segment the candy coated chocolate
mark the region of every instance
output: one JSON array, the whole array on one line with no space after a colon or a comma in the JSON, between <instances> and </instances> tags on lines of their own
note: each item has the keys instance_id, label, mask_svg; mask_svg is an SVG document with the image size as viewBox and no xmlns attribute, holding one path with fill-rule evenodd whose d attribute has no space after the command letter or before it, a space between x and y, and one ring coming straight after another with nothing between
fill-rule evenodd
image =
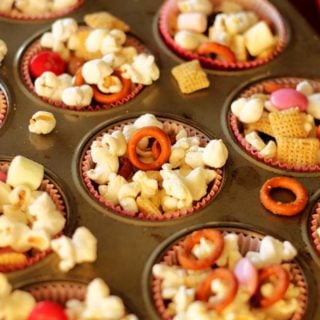
<instances>
[{"instance_id":1,"label":"candy coated chocolate","mask_svg":"<svg viewBox=\"0 0 320 320\"><path fill-rule=\"evenodd\" d=\"M279 110L283 110L288 109L294 107L298 107L300 111L304 111L306 110L308 105L308 101L307 97L303 94L294 89L288 88L284 88L275 91L271 94L270 99L271 102L273 106Z\"/></svg>"},{"instance_id":2,"label":"candy coated chocolate","mask_svg":"<svg viewBox=\"0 0 320 320\"><path fill-rule=\"evenodd\" d=\"M256 268L251 262L248 258L243 258L238 261L238 262L236 266L235 265L234 273L239 283L246 287L251 297L256 291L258 286L258 272Z\"/></svg>"},{"instance_id":3,"label":"candy coated chocolate","mask_svg":"<svg viewBox=\"0 0 320 320\"><path fill-rule=\"evenodd\" d=\"M42 51L32 57L29 67L31 75L35 78L39 77L43 73L47 71L50 71L57 75L59 75L65 72L66 68L66 66L65 62L58 53L50 51Z\"/></svg>"},{"instance_id":4,"label":"candy coated chocolate","mask_svg":"<svg viewBox=\"0 0 320 320\"><path fill-rule=\"evenodd\" d=\"M42 301L37 304L32 311L28 318L28 320L68 320L68 318L62 306L54 302L48 301Z\"/></svg>"}]
</instances>

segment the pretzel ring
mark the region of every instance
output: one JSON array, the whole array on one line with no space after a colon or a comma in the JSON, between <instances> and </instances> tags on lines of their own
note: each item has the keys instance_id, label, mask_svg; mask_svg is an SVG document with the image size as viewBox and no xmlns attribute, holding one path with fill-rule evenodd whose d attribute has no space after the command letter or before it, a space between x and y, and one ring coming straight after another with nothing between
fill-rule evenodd
<instances>
[{"instance_id":1,"label":"pretzel ring","mask_svg":"<svg viewBox=\"0 0 320 320\"><path fill-rule=\"evenodd\" d=\"M197 48L197 53L201 55L207 55L212 53L221 56L225 59L226 62L231 63L235 63L236 59L235 55L232 50L228 47L224 45L214 42L205 42L207 43L203 43Z\"/></svg>"},{"instance_id":2,"label":"pretzel ring","mask_svg":"<svg viewBox=\"0 0 320 320\"><path fill-rule=\"evenodd\" d=\"M122 84L122 89L118 92L110 94L105 94L103 93L94 85L91 86L93 90L93 96L96 101L103 104L110 104L120 100L127 96L130 92L132 85L131 79L127 79L121 76L121 74L119 71L115 71L114 74L115 75L120 78L120 80ZM74 84L77 86L81 86L85 83L84 79L82 75L82 68L79 68L76 73L75 76L75 80Z\"/></svg>"},{"instance_id":3,"label":"pretzel ring","mask_svg":"<svg viewBox=\"0 0 320 320\"><path fill-rule=\"evenodd\" d=\"M280 177L275 177L266 181L263 185L260 191L260 200L264 207L270 211L274 214L289 216L295 215L302 211L306 206L308 201L308 197L306 189L296 180L292 178L282 176ZM273 188L281 188L286 189L290 191L294 194L296 198L294 201L287 203L282 202L273 200L270 194Z\"/></svg>"},{"instance_id":4,"label":"pretzel ring","mask_svg":"<svg viewBox=\"0 0 320 320\"><path fill-rule=\"evenodd\" d=\"M151 126L147 127L144 127L136 131L131 137L128 142L127 147L128 157L132 164L137 168L145 171L150 170L156 170L161 168L163 164L167 162L169 159L171 151L171 144L170 140L168 136L164 131L157 127ZM149 163L142 162L138 157L136 149L139 142L143 137L152 137L158 141L160 145L161 151L159 155L153 162Z\"/></svg>"}]
</instances>

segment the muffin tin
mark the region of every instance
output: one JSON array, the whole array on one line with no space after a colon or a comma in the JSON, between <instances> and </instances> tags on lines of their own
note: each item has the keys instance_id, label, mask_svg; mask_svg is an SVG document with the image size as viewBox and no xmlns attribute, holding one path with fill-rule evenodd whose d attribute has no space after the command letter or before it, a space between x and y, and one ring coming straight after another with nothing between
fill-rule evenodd
<instances>
[{"instance_id":1,"label":"muffin tin","mask_svg":"<svg viewBox=\"0 0 320 320\"><path fill-rule=\"evenodd\" d=\"M319 172L289 172L260 163L244 153L231 133L227 119L230 104L241 91L254 83L271 78L293 77L320 80L319 61L320 42L318 36L287 0L273 0L269 1L280 11L288 30L288 39L284 50L273 60L261 66L240 71L207 70L210 83L210 88L187 95L182 94L171 74L171 68L183 61L164 44L158 30L158 19L162 1L116 1L90 0L68 15L81 22L85 14L105 10L122 19L131 26L133 34L137 35L156 57L161 73L158 81L142 90L135 98L116 108L96 112L67 110L56 108L34 96L24 85L20 72L20 58L28 43L43 31L49 29L52 21L23 21L0 18L0 38L7 43L9 51L0 69L1 86L8 103L7 116L0 130L0 160L5 160L19 154L41 163L53 174L54 180L61 189L69 208L72 229L77 225L84 225L94 233L98 240L98 260L93 264L85 264L78 266L67 274L59 272L57 257L53 254L26 269L9 274L9 279L16 287L22 287L31 280L35 283L47 280L87 282L97 276L102 277L110 286L115 294L121 297L130 311L138 315L140 319L159 319L151 310L148 285L148 280L143 281L148 273L147 263L180 235L197 226L213 225L221 228L244 229L255 234L269 234L283 240L290 240L299 251L298 261L306 278L308 290L307 310L304 319L319 319L320 307L317 303L320 293L320 256L311 237L312 218L320 200L319 183ZM196 213L182 218L163 221L142 221L121 217L102 207L85 194L81 180L79 158L88 139L103 129L148 112L160 117L168 118L187 123L204 133L211 139L221 137L229 149L229 158L225 168L223 184L215 199ZM287 175L296 177L307 188L310 199L308 207L299 215L289 218L272 215L263 208L259 201L259 191L264 181L276 175ZM48 136L37 136L28 132L29 119L38 110L52 111L57 119L57 128ZM291 196L284 192L279 195L287 200Z\"/></svg>"}]
</instances>

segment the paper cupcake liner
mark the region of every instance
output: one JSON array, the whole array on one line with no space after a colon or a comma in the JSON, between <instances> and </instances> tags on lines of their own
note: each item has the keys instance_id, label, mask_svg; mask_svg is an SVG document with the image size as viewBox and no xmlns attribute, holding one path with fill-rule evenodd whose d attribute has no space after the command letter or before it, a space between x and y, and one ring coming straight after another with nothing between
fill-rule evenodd
<instances>
[{"instance_id":1,"label":"paper cupcake liner","mask_svg":"<svg viewBox=\"0 0 320 320\"><path fill-rule=\"evenodd\" d=\"M319 255L320 255L320 239L317 233L317 230L320 226L320 203L318 202L315 207L311 216L310 223L310 233L314 247Z\"/></svg>"},{"instance_id":2,"label":"paper cupcake liner","mask_svg":"<svg viewBox=\"0 0 320 320\"><path fill-rule=\"evenodd\" d=\"M0 88L0 128L2 127L6 119L8 110L8 106L6 97L3 91Z\"/></svg>"},{"instance_id":3,"label":"paper cupcake liner","mask_svg":"<svg viewBox=\"0 0 320 320\"><path fill-rule=\"evenodd\" d=\"M52 301L64 305L68 300L72 299L76 299L82 301L84 300L86 295L87 285L80 283L63 281L59 282L58 280L54 282L48 282L36 284L24 288L24 290L29 292L34 297L37 302L44 301Z\"/></svg>"},{"instance_id":4,"label":"paper cupcake liner","mask_svg":"<svg viewBox=\"0 0 320 320\"><path fill-rule=\"evenodd\" d=\"M32 78L30 74L29 67L30 62L34 55L40 52L48 49L41 47L39 40L37 40L28 47L25 51L21 58L20 71L23 81L28 90L40 99L54 107L67 110L73 110L81 112L84 111L88 111L92 112L96 111L107 110L124 104L131 100L138 94L143 90L144 86L141 84L133 84L132 89L128 95L121 99L117 101L110 104L105 104L105 105L94 102L89 106L80 108L72 106L68 106L61 101L59 101L37 95ZM127 35L126 45L135 47L139 52L146 52L146 50L138 40L132 36Z\"/></svg>"},{"instance_id":5,"label":"paper cupcake liner","mask_svg":"<svg viewBox=\"0 0 320 320\"><path fill-rule=\"evenodd\" d=\"M10 11L11 12L4 12L0 11L0 17L3 17L8 19L17 20L25 20L23 21L30 20L28 21L44 20L53 19L61 17L67 15L82 6L84 2L84 0L78 0L78 2L77 3L62 10L61 10L34 15L30 15L22 13L15 9Z\"/></svg>"},{"instance_id":6,"label":"paper cupcake liner","mask_svg":"<svg viewBox=\"0 0 320 320\"><path fill-rule=\"evenodd\" d=\"M25 254L27 258L26 262L21 264L8 265L4 266L0 266L0 272L6 273L15 271L27 268L45 258L48 254L52 252L51 248L41 252L39 251L32 251L30 250ZM39 190L47 192L55 204L59 213L60 211L66 217L65 206L62 196L59 191L56 185L51 181L45 177L40 185ZM9 167L9 162L0 161L0 171L1 171L6 173ZM62 234L63 233L58 233L56 237Z\"/></svg>"},{"instance_id":7,"label":"paper cupcake liner","mask_svg":"<svg viewBox=\"0 0 320 320\"><path fill-rule=\"evenodd\" d=\"M246 140L241 129L241 125L235 115L233 115L230 111L229 115L229 119L228 119L232 133L243 149L253 158L270 166L284 170L300 172L320 172L320 165L310 166L300 166L287 164L273 159L267 159L259 154L257 150L254 150ZM247 98L255 94L264 92L264 85L271 83L282 84L284 88L294 88L301 81L306 79L302 78L278 78L260 82L251 86L242 93L239 97L243 97ZM320 82L316 81L307 79L309 83L311 84L315 91L320 91Z\"/></svg>"},{"instance_id":8,"label":"paper cupcake liner","mask_svg":"<svg viewBox=\"0 0 320 320\"><path fill-rule=\"evenodd\" d=\"M114 205L101 197L94 182L87 176L86 172L94 167L91 157L91 150L89 145L83 153L83 156L81 162L81 176L87 190L94 198L97 201L105 207L112 210L121 215L141 220L152 221L161 221L174 219L184 217L192 214L206 206L211 201L214 199L221 187L224 173L222 169L216 169L217 176L211 186L209 184L209 189L207 195L203 197L200 201L198 201L189 209L185 211L178 211L164 214L161 216L148 215L141 212L135 213L129 212L125 210L119 205ZM200 137L201 143L203 145L209 143L209 138L199 131L187 125L171 120L164 120L164 131L169 132L176 133L183 129L187 131L188 136L196 136ZM104 133L111 133L116 130L121 130L125 125L132 124L132 121L128 121L119 124L111 129L107 129L102 132L92 141L101 139Z\"/></svg>"},{"instance_id":9,"label":"paper cupcake liner","mask_svg":"<svg viewBox=\"0 0 320 320\"><path fill-rule=\"evenodd\" d=\"M295 286L299 288L300 293L298 298L299 302L299 307L290 319L291 320L302 320L307 308L308 293L306 281L301 268L296 262L290 262L292 280ZM252 235L244 233L246 232L242 230L233 232L225 231L222 233L227 234L235 233L239 236L238 242L240 254L245 255L249 251L258 251L260 247L260 243L261 239ZM154 304L161 318L165 320L172 320L172 317L166 316L167 305L161 295L161 288L162 280L152 276L151 283L152 295ZM157 263L161 263L170 266L179 265L178 260L178 253L183 244L184 238L177 241L171 248L166 251Z\"/></svg>"},{"instance_id":10,"label":"paper cupcake liner","mask_svg":"<svg viewBox=\"0 0 320 320\"><path fill-rule=\"evenodd\" d=\"M264 58L258 58L253 60L241 62L230 63L206 57L178 46L174 40L174 32L176 28L176 19L179 12L176 0L166 0L160 10L158 26L161 35L166 45L174 52L185 60L191 60L195 59L199 60L202 66L211 69L234 70L241 70L253 68L267 63L279 55L284 49L288 40L288 36L286 26L278 10L269 2L265 0L237 0L237 2L247 10L253 11L261 18L272 23L275 34L278 38L278 43L271 54ZM223 0L211 0L215 7L220 4Z\"/></svg>"}]
</instances>

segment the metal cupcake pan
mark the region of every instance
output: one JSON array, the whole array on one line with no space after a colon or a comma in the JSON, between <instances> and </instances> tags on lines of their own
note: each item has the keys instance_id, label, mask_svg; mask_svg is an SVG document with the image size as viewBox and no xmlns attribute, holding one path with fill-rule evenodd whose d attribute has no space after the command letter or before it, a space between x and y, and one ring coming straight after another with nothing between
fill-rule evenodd
<instances>
[{"instance_id":1,"label":"metal cupcake pan","mask_svg":"<svg viewBox=\"0 0 320 320\"><path fill-rule=\"evenodd\" d=\"M66 196L73 225L86 225L98 238L98 260L93 264L86 264L78 266L67 274L61 273L54 255L44 263L40 262L27 270L10 274L9 278L15 287L23 286L26 280L41 277L54 280L92 279L98 275L104 279L124 301L128 308L142 319L154 319L149 303L142 298L147 292L142 275L150 256L156 253L161 243L168 243L171 235L177 236L196 225L214 224L220 227L227 225L277 237L291 241L299 251L299 262L304 272L309 289L308 308L305 319L319 319L320 307L316 302L320 293L320 257L314 253L309 231L309 222L319 190L319 176L288 172L280 169L272 170L251 160L238 150L226 126L226 111L231 102L244 87L268 78L291 77L320 79L318 54L320 49L319 38L287 1L274 0L270 1L279 11L287 23L290 31L290 36L283 52L267 64L243 71L208 71L210 88L188 95L181 94L170 70L174 66L183 61L169 50L161 40L156 26L162 1L141 1L111 2L100 0L91 0L69 15L81 21L85 13L106 10L126 21L131 26L132 30L155 55L161 71L160 80L140 92L135 98L116 108L95 113L58 109L27 93L18 74L19 50L24 50L23 44L41 31L50 28L51 21L15 22L0 18L0 37L7 42L9 52L0 68L0 77L9 101L7 118L0 130L1 158L10 158L19 154L44 164ZM151 224L141 224L117 218L110 212L102 214L98 207L83 194L78 175L79 159L84 141L104 127L149 112L164 117L170 116L184 123L189 123L212 138L221 138L227 145L229 152L223 187L214 200L195 214L170 222ZM279 174L294 176L305 186L311 199L309 207L297 216L289 218L275 216L266 211L259 202L259 191L265 180ZM57 120L57 128L49 136L36 136L28 132L28 124L32 114L40 110L53 112Z\"/></svg>"}]
</instances>

